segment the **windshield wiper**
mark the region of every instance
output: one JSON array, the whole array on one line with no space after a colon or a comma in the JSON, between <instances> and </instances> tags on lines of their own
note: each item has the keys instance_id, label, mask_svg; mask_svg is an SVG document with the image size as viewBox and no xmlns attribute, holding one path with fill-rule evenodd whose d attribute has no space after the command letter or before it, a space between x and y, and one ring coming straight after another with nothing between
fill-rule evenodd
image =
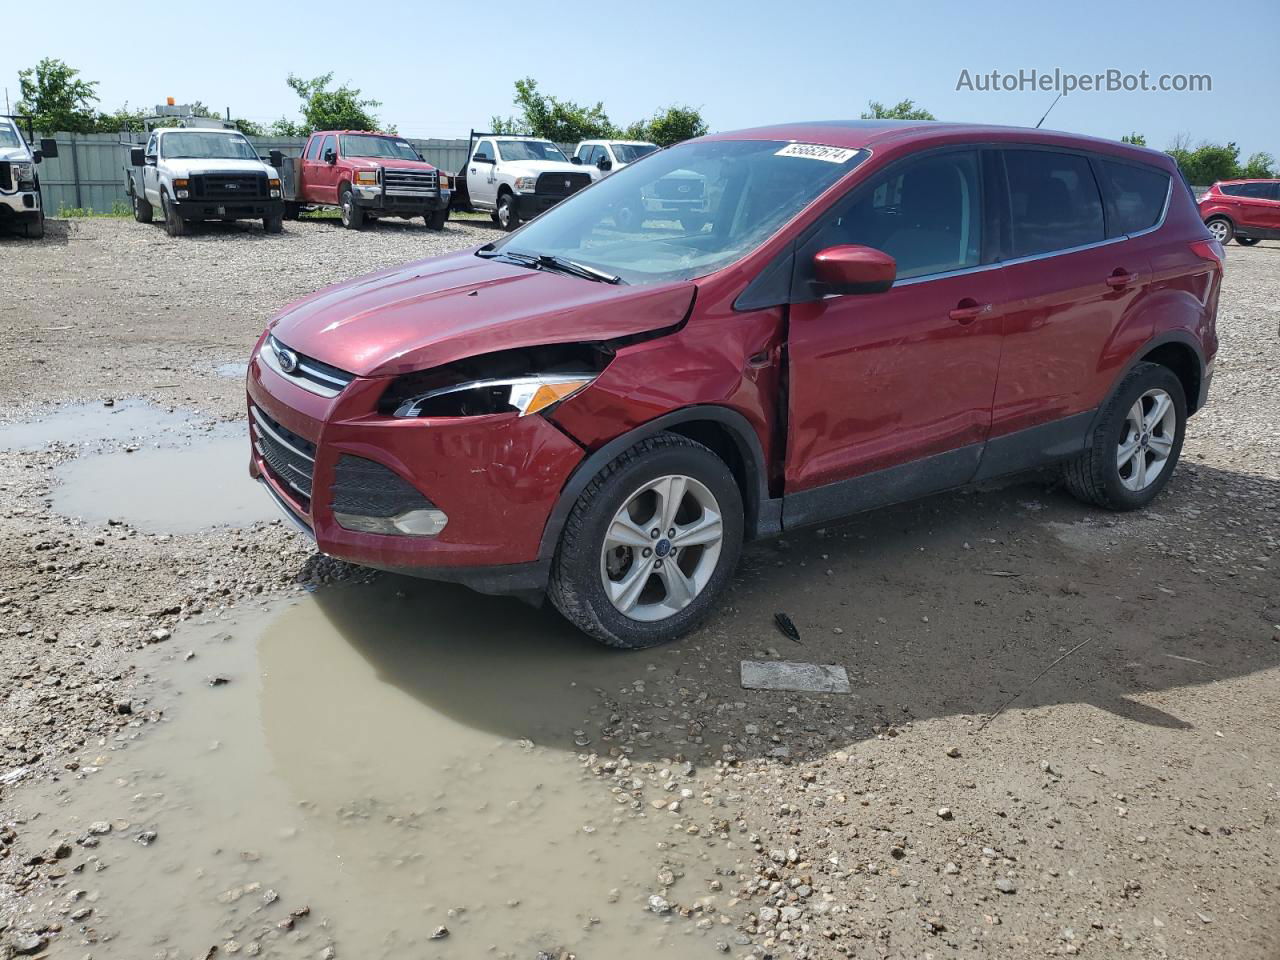
<instances>
[{"instance_id":1,"label":"windshield wiper","mask_svg":"<svg viewBox=\"0 0 1280 960\"><path fill-rule=\"evenodd\" d=\"M520 265L532 268L560 272L593 281L617 285L626 283L621 277L566 258L548 254L535 255L517 251L488 249L488 245L477 251L477 255L486 258L503 258Z\"/></svg>"}]
</instances>

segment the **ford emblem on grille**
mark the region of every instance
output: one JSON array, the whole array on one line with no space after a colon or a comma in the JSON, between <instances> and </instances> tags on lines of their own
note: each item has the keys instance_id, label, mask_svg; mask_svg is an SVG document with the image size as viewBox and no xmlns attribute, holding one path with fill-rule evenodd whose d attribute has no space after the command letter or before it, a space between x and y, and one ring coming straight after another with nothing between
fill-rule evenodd
<instances>
[{"instance_id":1,"label":"ford emblem on grille","mask_svg":"<svg viewBox=\"0 0 1280 960\"><path fill-rule=\"evenodd\" d=\"M564 186L566 190L571 189L571 182L568 178L564 182Z\"/></svg>"},{"instance_id":2,"label":"ford emblem on grille","mask_svg":"<svg viewBox=\"0 0 1280 960\"><path fill-rule=\"evenodd\" d=\"M273 348L281 370L286 373L292 373L297 369L298 363L298 355L292 351L276 343Z\"/></svg>"},{"instance_id":3,"label":"ford emblem on grille","mask_svg":"<svg viewBox=\"0 0 1280 960\"><path fill-rule=\"evenodd\" d=\"M239 190L239 183L226 183L225 188L229 190Z\"/></svg>"},{"instance_id":4,"label":"ford emblem on grille","mask_svg":"<svg viewBox=\"0 0 1280 960\"><path fill-rule=\"evenodd\" d=\"M677 190L681 193L688 193L691 189L689 185L680 185Z\"/></svg>"}]
</instances>

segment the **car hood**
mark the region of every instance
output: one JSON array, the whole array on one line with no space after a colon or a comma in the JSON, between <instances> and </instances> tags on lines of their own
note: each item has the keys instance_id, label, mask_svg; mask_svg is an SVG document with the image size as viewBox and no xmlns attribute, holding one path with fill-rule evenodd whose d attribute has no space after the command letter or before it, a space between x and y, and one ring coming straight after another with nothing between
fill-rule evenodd
<instances>
[{"instance_id":1,"label":"car hood","mask_svg":"<svg viewBox=\"0 0 1280 960\"><path fill-rule=\"evenodd\" d=\"M269 325L273 335L298 352L360 376L389 376L426 369L471 356L512 348L556 343L605 340L660 330L682 323L691 305L696 287L689 281L642 287L606 284L477 257L471 250L400 266L318 291L287 307Z\"/></svg>"},{"instance_id":2,"label":"car hood","mask_svg":"<svg viewBox=\"0 0 1280 960\"><path fill-rule=\"evenodd\" d=\"M518 174L534 175L549 172L556 173L579 173L588 172L588 168L583 165L576 165L571 163L558 161L524 160L520 161L502 161L503 171Z\"/></svg>"},{"instance_id":3,"label":"car hood","mask_svg":"<svg viewBox=\"0 0 1280 960\"><path fill-rule=\"evenodd\" d=\"M269 176L275 176L274 170L268 165L257 161L240 159L186 158L161 160L165 169L177 176L205 173L245 173L256 174L266 171Z\"/></svg>"},{"instance_id":4,"label":"car hood","mask_svg":"<svg viewBox=\"0 0 1280 960\"><path fill-rule=\"evenodd\" d=\"M25 147L14 147L12 148L0 148L0 160L15 162L26 162L31 160L31 156Z\"/></svg>"},{"instance_id":5,"label":"car hood","mask_svg":"<svg viewBox=\"0 0 1280 960\"><path fill-rule=\"evenodd\" d=\"M345 161L350 165L362 169L374 169L381 167L402 170L429 172L437 169L434 165L421 161L414 161L390 157L345 157Z\"/></svg>"}]
</instances>

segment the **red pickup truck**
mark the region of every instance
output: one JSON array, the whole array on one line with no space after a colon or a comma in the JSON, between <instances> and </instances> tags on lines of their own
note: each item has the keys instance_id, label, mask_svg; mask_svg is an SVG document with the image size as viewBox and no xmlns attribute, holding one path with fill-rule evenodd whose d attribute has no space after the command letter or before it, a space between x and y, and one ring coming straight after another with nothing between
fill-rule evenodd
<instances>
[{"instance_id":1,"label":"red pickup truck","mask_svg":"<svg viewBox=\"0 0 1280 960\"><path fill-rule=\"evenodd\" d=\"M338 206L344 227L359 229L368 221L384 217L410 218L421 215L430 229L441 230L447 220L451 195L450 178L430 164L403 137L368 131L318 131L311 135L301 157L285 158L277 167L282 174L286 219L295 219L303 209Z\"/></svg>"}]
</instances>

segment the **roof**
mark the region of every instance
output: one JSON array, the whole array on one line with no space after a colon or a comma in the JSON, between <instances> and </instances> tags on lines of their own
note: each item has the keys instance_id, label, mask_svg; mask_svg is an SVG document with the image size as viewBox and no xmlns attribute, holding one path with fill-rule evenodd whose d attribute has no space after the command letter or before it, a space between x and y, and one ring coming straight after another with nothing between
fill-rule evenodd
<instances>
[{"instance_id":1,"label":"roof","mask_svg":"<svg viewBox=\"0 0 1280 960\"><path fill-rule=\"evenodd\" d=\"M873 149L880 146L923 145L931 141L968 140L1011 141L1092 147L1116 153L1137 153L1145 155L1146 159L1161 158L1163 164L1169 157L1162 152L1115 141L1067 132L1011 126L916 120L829 120L790 123L712 134L702 140L748 140L755 139L791 141L857 149Z\"/></svg>"},{"instance_id":2,"label":"roof","mask_svg":"<svg viewBox=\"0 0 1280 960\"><path fill-rule=\"evenodd\" d=\"M1228 185L1257 183L1276 183L1280 182L1280 178L1235 178L1233 179L1226 179L1215 181L1215 185Z\"/></svg>"},{"instance_id":3,"label":"roof","mask_svg":"<svg viewBox=\"0 0 1280 960\"><path fill-rule=\"evenodd\" d=\"M579 145L586 144L616 144L639 145L658 146L651 141L616 138L592 138L579 141Z\"/></svg>"}]
</instances>

